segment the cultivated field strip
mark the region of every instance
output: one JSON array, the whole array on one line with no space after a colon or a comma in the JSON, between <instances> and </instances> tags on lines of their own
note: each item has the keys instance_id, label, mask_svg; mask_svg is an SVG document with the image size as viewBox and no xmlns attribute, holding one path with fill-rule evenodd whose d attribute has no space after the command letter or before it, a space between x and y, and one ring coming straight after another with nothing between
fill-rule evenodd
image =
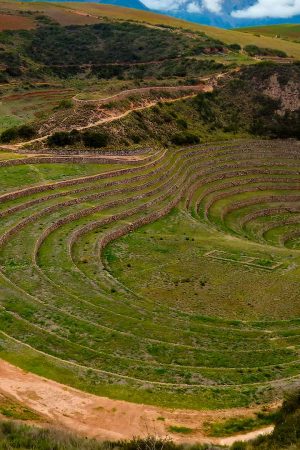
<instances>
[{"instance_id":1,"label":"cultivated field strip","mask_svg":"<svg viewBox=\"0 0 300 450\"><path fill-rule=\"evenodd\" d=\"M17 361L22 366L37 370L26 358L43 359L46 368L48 363L53 377L59 378L62 368L80 381L83 388L125 398L124 389L137 388L138 395L146 401L157 402L160 396L172 404L175 396L186 406L206 401L215 406L226 398L233 405L242 404L250 391L252 399L274 395L286 385L297 381L300 369L300 321L233 322L223 319L206 320L186 305L179 307L154 302L151 296L141 296L112 276L102 256L109 243L165 216L175 208L186 208L195 219L206 222L210 228L272 246L297 248L300 214L300 168L299 145L293 142L237 141L149 153L141 160L112 160L101 157L39 157L2 162L0 172L6 171L7 187L0 196L0 261L1 273L0 348L4 357L15 361L13 354L25 354ZM59 166L84 167L84 175L56 180ZM22 175L33 170L41 174L41 182ZM7 178L23 177L22 186L18 188Z\"/></svg>"}]
</instances>

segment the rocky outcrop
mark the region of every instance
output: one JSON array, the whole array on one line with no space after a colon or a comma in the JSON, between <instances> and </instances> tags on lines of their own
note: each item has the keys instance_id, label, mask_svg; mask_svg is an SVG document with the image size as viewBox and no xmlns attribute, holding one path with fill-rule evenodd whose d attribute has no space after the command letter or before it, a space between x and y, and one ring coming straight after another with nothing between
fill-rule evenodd
<instances>
[{"instance_id":1,"label":"rocky outcrop","mask_svg":"<svg viewBox=\"0 0 300 450\"><path fill-rule=\"evenodd\" d=\"M282 85L279 80L277 72L270 77L267 86L263 93L275 100L279 100L281 104L280 108L277 112L283 115L287 111L297 111L300 107L300 85L299 81L293 79L289 80L286 84Z\"/></svg>"}]
</instances>

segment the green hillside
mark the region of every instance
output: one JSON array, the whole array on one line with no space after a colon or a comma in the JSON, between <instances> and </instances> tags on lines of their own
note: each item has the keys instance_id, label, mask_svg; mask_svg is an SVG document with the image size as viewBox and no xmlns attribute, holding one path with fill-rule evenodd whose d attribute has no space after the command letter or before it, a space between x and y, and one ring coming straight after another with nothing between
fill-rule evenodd
<instances>
[{"instance_id":1,"label":"green hillside","mask_svg":"<svg viewBox=\"0 0 300 450\"><path fill-rule=\"evenodd\" d=\"M272 38L288 40L295 42L300 43L300 24L278 24L274 25L264 26L248 27L240 28L235 31L249 33L255 35L260 35Z\"/></svg>"},{"instance_id":2,"label":"green hillside","mask_svg":"<svg viewBox=\"0 0 300 450\"><path fill-rule=\"evenodd\" d=\"M30 10L40 11L59 21L64 25L71 24L92 23L104 17L111 19L130 20L147 23L153 25L160 25L167 26L194 31L204 32L214 39L218 39L227 44L238 43L243 46L251 44L263 47L278 49L284 51L290 56L300 59L300 46L296 43L274 38L267 36L258 37L253 35L249 40L249 35L239 31L222 29L193 23L167 16L145 11L93 3L80 3L76 2L56 3L48 3L38 2L22 3L9 1L0 3L0 7L7 7L19 10Z\"/></svg>"}]
</instances>

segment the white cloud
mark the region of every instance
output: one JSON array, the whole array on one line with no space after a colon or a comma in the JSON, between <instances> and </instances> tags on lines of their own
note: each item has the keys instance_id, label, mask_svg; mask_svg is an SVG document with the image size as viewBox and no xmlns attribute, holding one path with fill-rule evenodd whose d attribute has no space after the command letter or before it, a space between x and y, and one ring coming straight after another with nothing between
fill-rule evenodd
<instances>
[{"instance_id":1,"label":"white cloud","mask_svg":"<svg viewBox=\"0 0 300 450\"><path fill-rule=\"evenodd\" d=\"M223 0L203 0L203 7L207 9L208 11L216 13L220 13L222 9Z\"/></svg>"},{"instance_id":2,"label":"white cloud","mask_svg":"<svg viewBox=\"0 0 300 450\"><path fill-rule=\"evenodd\" d=\"M198 3L194 1L190 3L188 3L186 8L187 12L192 13L201 13L202 11L202 6Z\"/></svg>"},{"instance_id":3,"label":"white cloud","mask_svg":"<svg viewBox=\"0 0 300 450\"><path fill-rule=\"evenodd\" d=\"M294 16L300 14L300 0L258 0L255 4L245 9L232 12L232 16L238 18L289 18Z\"/></svg>"},{"instance_id":4,"label":"white cloud","mask_svg":"<svg viewBox=\"0 0 300 450\"><path fill-rule=\"evenodd\" d=\"M220 13L222 9L222 5L224 0L190 0L192 1L184 0L141 0L145 5L151 9L166 11L175 11L183 9L191 13L199 13L205 10L215 13Z\"/></svg>"},{"instance_id":5,"label":"white cloud","mask_svg":"<svg viewBox=\"0 0 300 450\"><path fill-rule=\"evenodd\" d=\"M142 0L143 3L148 7L152 9L159 10L164 10L169 11L173 10L175 11L179 9L182 5L186 3L186 1L184 0Z\"/></svg>"}]
</instances>

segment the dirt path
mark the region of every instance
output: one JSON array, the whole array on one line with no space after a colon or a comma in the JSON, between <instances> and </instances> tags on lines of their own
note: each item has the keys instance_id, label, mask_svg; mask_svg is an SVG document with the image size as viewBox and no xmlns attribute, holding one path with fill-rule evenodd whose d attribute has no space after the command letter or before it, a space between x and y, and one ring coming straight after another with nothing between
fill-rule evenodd
<instances>
[{"instance_id":1,"label":"dirt path","mask_svg":"<svg viewBox=\"0 0 300 450\"><path fill-rule=\"evenodd\" d=\"M101 125L115 121L126 117L133 112L148 109L158 104L161 100L149 102L146 105L135 107L133 107L126 111L122 113L118 114L105 118L103 118L97 121L84 126L77 127L75 128L79 131L87 130L96 126ZM41 142L45 141L52 133L27 141L16 144L9 145L0 145L0 150L17 151L28 145L30 145L34 143ZM172 103L177 101L184 100L195 97L198 93L193 93L195 94L186 95L175 99L171 99L163 100L163 103ZM203 92L207 92L209 88L204 86Z\"/></svg>"},{"instance_id":2,"label":"dirt path","mask_svg":"<svg viewBox=\"0 0 300 450\"><path fill-rule=\"evenodd\" d=\"M104 104L109 103L114 100L121 100L133 94L142 94L152 92L160 91L167 92L191 92L196 93L203 92L206 87L204 84L199 84L194 86L190 85L174 86L148 86L136 88L128 89L122 91L104 98L92 99L81 99L77 97L78 93L71 99L77 103L88 104L93 104L95 103L100 105Z\"/></svg>"},{"instance_id":3,"label":"dirt path","mask_svg":"<svg viewBox=\"0 0 300 450\"><path fill-rule=\"evenodd\" d=\"M264 435L268 435L272 433L274 429L274 426L269 426L264 428L250 432L246 434L236 435L231 437L225 438L223 438L218 442L222 445L228 445L226 446L232 445L236 442L246 442L254 439L260 436Z\"/></svg>"},{"instance_id":4,"label":"dirt path","mask_svg":"<svg viewBox=\"0 0 300 450\"><path fill-rule=\"evenodd\" d=\"M176 442L202 443L206 442L219 443L220 439L207 438L203 430L205 422L224 420L231 417L248 416L256 412L258 408L252 409L240 408L231 410L207 411L177 410L137 404L100 397L71 388L24 371L0 359L0 392L15 399L39 413L56 427L62 427L83 435L103 440L107 439L111 440L130 439L136 436L146 436L150 434L161 437L170 436ZM172 425L183 426L193 429L193 433L187 435L173 434L168 431L168 427Z\"/></svg>"},{"instance_id":5,"label":"dirt path","mask_svg":"<svg viewBox=\"0 0 300 450\"><path fill-rule=\"evenodd\" d=\"M151 108L160 102L167 103L171 103L195 97L200 92L209 92L213 91L216 80L222 79L230 74L239 70L239 68L220 74L214 74L210 76L201 78L198 82L202 83L197 86L184 86L172 87L168 86L154 87L145 87L124 91L113 95L104 99L100 99L95 101L91 100L84 100L76 99L76 103L97 103L102 104L111 100L130 94L130 92L138 93L147 91L147 89L162 90L171 91L177 89L182 92L183 92L189 89L195 91L191 94L181 96L173 99L169 99L150 101L145 105L141 106L133 107L123 113L115 114L109 117L103 118L84 126L76 127L77 130L81 131L89 129L99 125L101 125L115 121L124 118L134 111L139 111ZM15 151L31 144L45 141L53 133L49 133L40 137L16 144L0 145L0 150Z\"/></svg>"}]
</instances>

